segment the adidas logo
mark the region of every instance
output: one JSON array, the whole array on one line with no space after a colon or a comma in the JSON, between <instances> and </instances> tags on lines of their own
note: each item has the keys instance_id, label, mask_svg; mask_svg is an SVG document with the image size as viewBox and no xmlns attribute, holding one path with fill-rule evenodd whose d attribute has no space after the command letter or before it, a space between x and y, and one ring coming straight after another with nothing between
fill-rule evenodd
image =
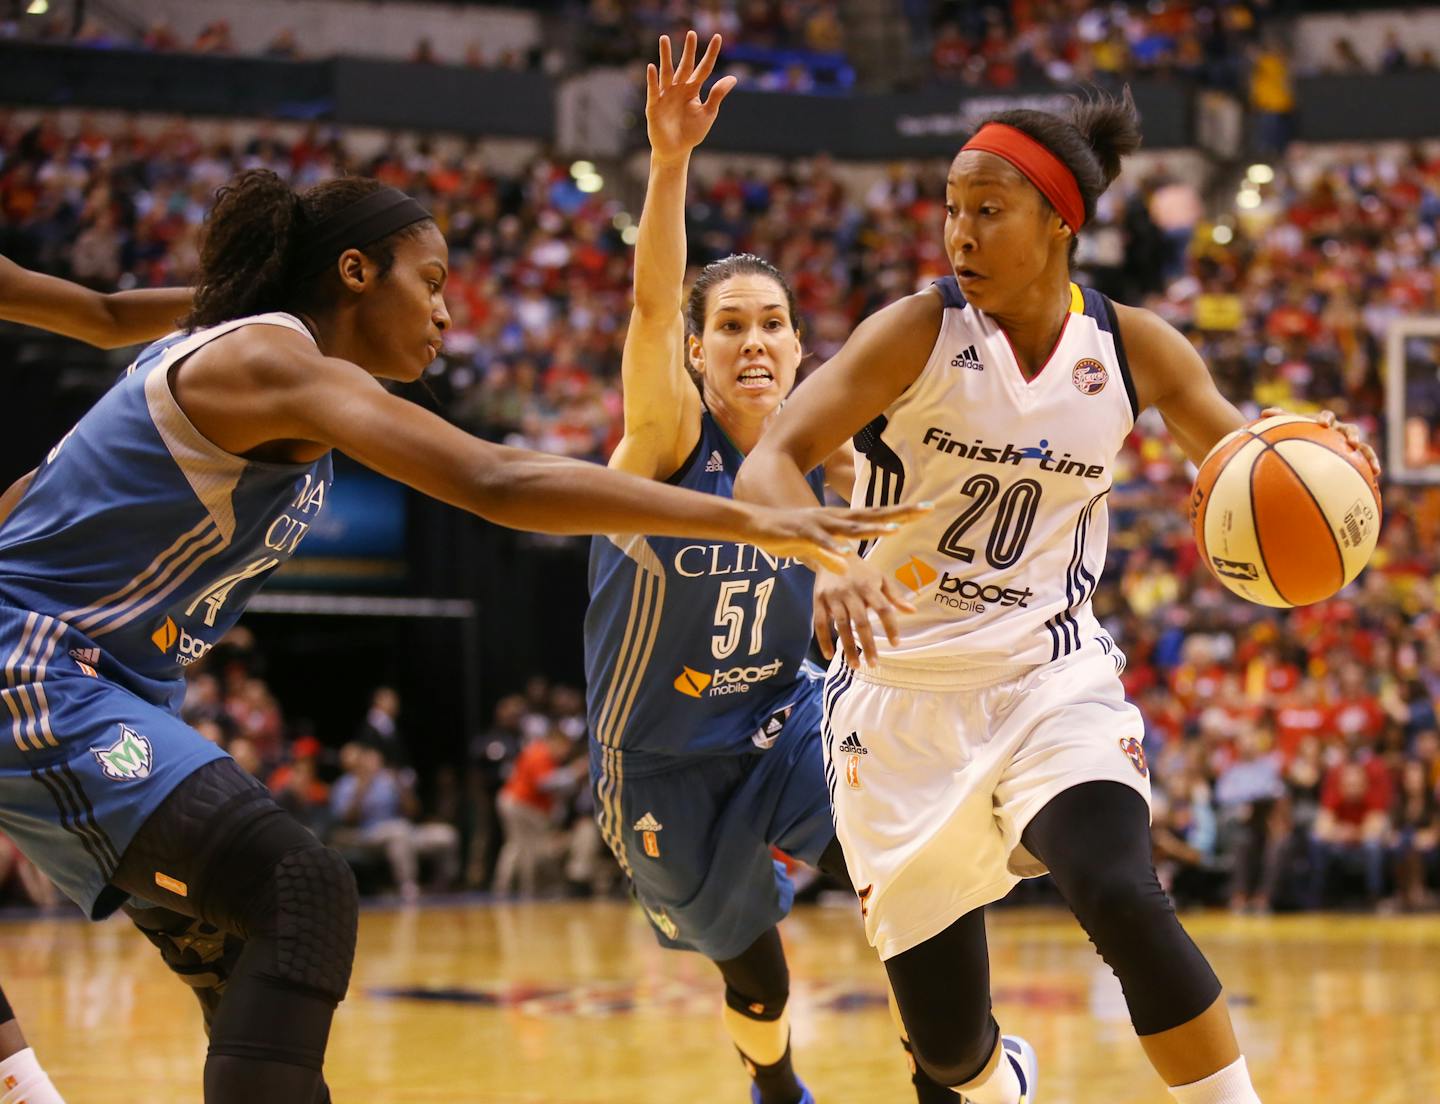
<instances>
[{"instance_id":1,"label":"adidas logo","mask_svg":"<svg viewBox=\"0 0 1440 1104\"><path fill-rule=\"evenodd\" d=\"M646 832L657 832L663 830L662 824L654 817L653 813L647 811L633 826L635 831Z\"/></svg>"},{"instance_id":2,"label":"adidas logo","mask_svg":"<svg viewBox=\"0 0 1440 1104\"><path fill-rule=\"evenodd\" d=\"M721 472L725 471L723 459L717 449L710 454L704 469L706 473L712 473Z\"/></svg>"},{"instance_id":3,"label":"adidas logo","mask_svg":"<svg viewBox=\"0 0 1440 1104\"><path fill-rule=\"evenodd\" d=\"M857 732L853 732L841 742L839 751L844 754L861 755L868 755L868 750L860 740Z\"/></svg>"},{"instance_id":4,"label":"adidas logo","mask_svg":"<svg viewBox=\"0 0 1440 1104\"><path fill-rule=\"evenodd\" d=\"M978 371L982 371L984 366L975 345L971 344L954 357L951 362L951 367L966 367Z\"/></svg>"},{"instance_id":5,"label":"adidas logo","mask_svg":"<svg viewBox=\"0 0 1440 1104\"><path fill-rule=\"evenodd\" d=\"M77 648L70 650L69 655L78 663L82 663L93 667L99 665L101 654L99 648Z\"/></svg>"}]
</instances>

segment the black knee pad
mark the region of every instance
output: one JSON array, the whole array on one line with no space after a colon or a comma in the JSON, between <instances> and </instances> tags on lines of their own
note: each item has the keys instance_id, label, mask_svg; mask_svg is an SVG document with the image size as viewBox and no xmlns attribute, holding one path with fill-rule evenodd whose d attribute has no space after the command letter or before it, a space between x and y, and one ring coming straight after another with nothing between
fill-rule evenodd
<instances>
[{"instance_id":1,"label":"black knee pad","mask_svg":"<svg viewBox=\"0 0 1440 1104\"><path fill-rule=\"evenodd\" d=\"M244 953L253 953L252 971L275 982L315 991L338 1003L346 992L353 957L358 913L356 882L345 861L281 808L264 788L229 759L208 764L183 781L135 835L113 880L119 888L244 941ZM168 941L204 939L205 929L158 920L148 926L162 930ZM194 964L184 948L170 947L166 964Z\"/></svg>"},{"instance_id":2,"label":"black knee pad","mask_svg":"<svg viewBox=\"0 0 1440 1104\"><path fill-rule=\"evenodd\" d=\"M1142 798L1127 787L1113 782L1083 784L1056 797L1027 828L1026 845L1049 866L1053 879L1103 959L1120 980L1135 1029L1139 1035L1157 1034L1188 1022L1209 1008L1221 993L1220 981L1181 925L1155 873L1151 859L1147 809Z\"/></svg>"},{"instance_id":3,"label":"black knee pad","mask_svg":"<svg viewBox=\"0 0 1440 1104\"><path fill-rule=\"evenodd\" d=\"M273 827L244 851L260 869L270 859L269 871L256 870L236 882L252 886L246 906L237 918L246 934L244 950L211 1033L210 1058L240 1059L322 1070L332 1013L347 991L354 956L358 913L358 897L353 874L338 853L309 837L275 857L275 849L288 837L297 843L287 827Z\"/></svg>"},{"instance_id":4,"label":"black knee pad","mask_svg":"<svg viewBox=\"0 0 1440 1104\"><path fill-rule=\"evenodd\" d=\"M789 974L778 929L772 927L738 957L716 963L726 983L726 1005L737 1013L762 1022L774 1022L783 1014L789 996Z\"/></svg>"},{"instance_id":5,"label":"black knee pad","mask_svg":"<svg viewBox=\"0 0 1440 1104\"><path fill-rule=\"evenodd\" d=\"M916 1065L932 1080L942 1086L955 1087L969 1083L981 1074L992 1057L1000 1040L999 1027L993 1017L987 1014L987 1023L979 1032L956 1030L950 1033L926 1033L924 1037L918 1039L912 1033L909 1043L910 1054Z\"/></svg>"},{"instance_id":6,"label":"black knee pad","mask_svg":"<svg viewBox=\"0 0 1440 1104\"><path fill-rule=\"evenodd\" d=\"M252 939L263 939L270 952L260 968L261 975L274 981L314 991L338 1003L347 990L354 957L358 919L358 894L353 873L339 853L311 838L308 842L275 858L268 877L263 879L246 911L245 922Z\"/></svg>"}]
</instances>

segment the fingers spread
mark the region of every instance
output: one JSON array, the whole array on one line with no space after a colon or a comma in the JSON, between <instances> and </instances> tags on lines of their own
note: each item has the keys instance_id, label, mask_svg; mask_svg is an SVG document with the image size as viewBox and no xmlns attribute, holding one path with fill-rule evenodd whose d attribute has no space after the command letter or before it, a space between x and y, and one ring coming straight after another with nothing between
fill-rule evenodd
<instances>
[{"instance_id":1,"label":"fingers spread","mask_svg":"<svg viewBox=\"0 0 1440 1104\"><path fill-rule=\"evenodd\" d=\"M849 609L852 624L858 633L860 647L864 658L868 661L872 661L877 654L877 650L872 627L868 611L864 605L858 602Z\"/></svg>"},{"instance_id":2,"label":"fingers spread","mask_svg":"<svg viewBox=\"0 0 1440 1104\"><path fill-rule=\"evenodd\" d=\"M704 54L690 77L689 82L698 85L702 85L712 72L717 60L722 36L715 34L711 39Z\"/></svg>"},{"instance_id":3,"label":"fingers spread","mask_svg":"<svg viewBox=\"0 0 1440 1104\"><path fill-rule=\"evenodd\" d=\"M718 109L723 101L736 86L738 82L738 77L731 75L722 78L713 84L704 103L705 109L712 112Z\"/></svg>"},{"instance_id":4,"label":"fingers spread","mask_svg":"<svg viewBox=\"0 0 1440 1104\"><path fill-rule=\"evenodd\" d=\"M675 75L676 83L687 81L694 65L697 41L697 34L692 30L686 34L681 56Z\"/></svg>"},{"instance_id":5,"label":"fingers spread","mask_svg":"<svg viewBox=\"0 0 1440 1104\"><path fill-rule=\"evenodd\" d=\"M902 596L897 586L888 578L882 578L880 582L881 592L885 600L891 607L907 613L914 613L918 609L908 599Z\"/></svg>"},{"instance_id":6,"label":"fingers spread","mask_svg":"<svg viewBox=\"0 0 1440 1104\"><path fill-rule=\"evenodd\" d=\"M834 632L828 606L823 598L817 596L814 604L813 619L815 637L818 648L824 658L828 660L833 658L834 652Z\"/></svg>"},{"instance_id":7,"label":"fingers spread","mask_svg":"<svg viewBox=\"0 0 1440 1104\"><path fill-rule=\"evenodd\" d=\"M858 668L860 664L860 654L853 634L852 625L847 613L842 609L834 621L834 626L837 632L840 644L847 664L853 668Z\"/></svg>"}]
</instances>

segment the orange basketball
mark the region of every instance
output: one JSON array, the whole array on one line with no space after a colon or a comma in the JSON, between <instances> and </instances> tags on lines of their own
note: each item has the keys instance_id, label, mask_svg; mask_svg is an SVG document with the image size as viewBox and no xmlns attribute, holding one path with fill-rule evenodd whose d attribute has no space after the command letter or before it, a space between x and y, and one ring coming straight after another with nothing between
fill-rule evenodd
<instances>
[{"instance_id":1,"label":"orange basketball","mask_svg":"<svg viewBox=\"0 0 1440 1104\"><path fill-rule=\"evenodd\" d=\"M1302 606L1323 600L1337 593L1363 570L1375 548L1381 521L1381 494L1368 463L1337 431L1300 416L1284 415L1261 419L1226 436L1213 448L1199 469L1191 499L1191 519L1202 560L1226 587L1247 600L1273 607Z\"/></svg>"}]
</instances>

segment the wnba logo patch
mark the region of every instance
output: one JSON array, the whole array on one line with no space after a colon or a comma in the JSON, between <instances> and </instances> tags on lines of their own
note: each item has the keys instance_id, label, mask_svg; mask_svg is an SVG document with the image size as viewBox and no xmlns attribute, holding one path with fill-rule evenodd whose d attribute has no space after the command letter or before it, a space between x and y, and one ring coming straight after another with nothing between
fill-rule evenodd
<instances>
[{"instance_id":1,"label":"wnba logo patch","mask_svg":"<svg viewBox=\"0 0 1440 1104\"><path fill-rule=\"evenodd\" d=\"M658 841L658 833L663 830L663 826L652 813L647 811L633 826L634 830L641 833L643 850L648 857L658 859L660 855L660 847Z\"/></svg>"},{"instance_id":2,"label":"wnba logo patch","mask_svg":"<svg viewBox=\"0 0 1440 1104\"><path fill-rule=\"evenodd\" d=\"M858 733L852 732L839 746L840 752L847 756L844 774L847 784L851 788L857 790L861 789L860 770L861 757L869 754L868 750L859 739Z\"/></svg>"},{"instance_id":3,"label":"wnba logo patch","mask_svg":"<svg viewBox=\"0 0 1440 1104\"><path fill-rule=\"evenodd\" d=\"M1119 746L1141 777L1148 777L1148 767L1146 757L1140 742L1135 737L1124 737L1119 740Z\"/></svg>"},{"instance_id":4,"label":"wnba logo patch","mask_svg":"<svg viewBox=\"0 0 1440 1104\"><path fill-rule=\"evenodd\" d=\"M1087 395L1094 395L1100 393L1108 383L1108 372L1103 363L1095 359L1087 358L1079 361L1075 366L1072 373L1072 381L1078 390Z\"/></svg>"}]
</instances>

